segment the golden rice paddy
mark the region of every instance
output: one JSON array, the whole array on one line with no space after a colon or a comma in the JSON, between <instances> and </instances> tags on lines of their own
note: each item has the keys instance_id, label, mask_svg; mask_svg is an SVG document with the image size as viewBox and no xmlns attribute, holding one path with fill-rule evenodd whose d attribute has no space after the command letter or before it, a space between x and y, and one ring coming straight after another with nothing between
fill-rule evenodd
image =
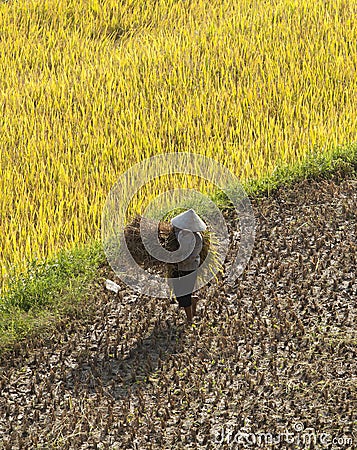
<instances>
[{"instance_id":1,"label":"golden rice paddy","mask_svg":"<svg viewBox=\"0 0 357 450\"><path fill-rule=\"evenodd\" d=\"M0 2L0 165L0 255L2 284L11 267L22 269L26 259L49 256L62 248L100 236L100 218L106 195L120 174L133 164L159 152L190 151L213 157L232 171L242 180L261 177L270 173L279 165L298 161L315 149L326 152L337 146L355 141L357 126L357 3L352 0L322 1L293 0L189 1L39 0ZM151 199L162 187L159 182L145 193Z\"/></svg>"}]
</instances>

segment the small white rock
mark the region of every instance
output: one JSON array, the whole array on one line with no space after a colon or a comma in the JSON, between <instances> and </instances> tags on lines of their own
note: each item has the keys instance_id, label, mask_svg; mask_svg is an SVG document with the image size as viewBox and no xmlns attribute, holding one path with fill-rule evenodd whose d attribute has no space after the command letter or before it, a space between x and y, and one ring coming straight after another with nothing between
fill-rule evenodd
<instances>
[{"instance_id":1,"label":"small white rock","mask_svg":"<svg viewBox=\"0 0 357 450\"><path fill-rule=\"evenodd\" d=\"M118 293L120 286L114 282L108 279L107 279L105 283L105 287L109 290L113 292Z\"/></svg>"}]
</instances>

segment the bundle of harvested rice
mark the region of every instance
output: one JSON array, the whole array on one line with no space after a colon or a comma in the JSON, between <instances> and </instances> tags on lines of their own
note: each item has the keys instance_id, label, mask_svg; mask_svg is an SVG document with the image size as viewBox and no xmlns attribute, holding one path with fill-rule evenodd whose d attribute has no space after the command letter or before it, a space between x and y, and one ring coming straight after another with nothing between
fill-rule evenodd
<instances>
[{"instance_id":1,"label":"bundle of harvested rice","mask_svg":"<svg viewBox=\"0 0 357 450\"><path fill-rule=\"evenodd\" d=\"M145 268L155 268L160 271L164 270L169 277L176 265L173 263L168 263L158 260L149 253L145 247L142 239L141 230L145 236L153 236L153 240L157 234L159 242L166 251L175 251L180 247L175 235L173 226L169 222L161 221L157 225L155 221L144 217L138 214L127 224L124 230L124 235L128 249L136 262ZM209 231L202 232L203 244L200 254L200 266L207 257L210 246L210 238Z\"/></svg>"}]
</instances>

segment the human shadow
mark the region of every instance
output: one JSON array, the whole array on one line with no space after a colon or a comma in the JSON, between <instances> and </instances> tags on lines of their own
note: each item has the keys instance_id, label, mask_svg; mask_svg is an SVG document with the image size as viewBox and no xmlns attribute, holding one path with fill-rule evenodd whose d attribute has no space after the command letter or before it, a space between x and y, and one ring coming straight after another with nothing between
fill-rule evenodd
<instances>
[{"instance_id":1,"label":"human shadow","mask_svg":"<svg viewBox=\"0 0 357 450\"><path fill-rule=\"evenodd\" d=\"M98 393L109 396L117 400L126 396L137 389L148 384L150 376L161 367L162 363L172 355L181 352L183 348L182 338L185 332L184 325L174 325L166 322L155 325L149 336L142 339L138 338L137 342L123 355L119 350L116 355L106 353L98 358L98 352L93 353L68 372L65 384L66 389L74 391L75 395L87 394L92 395Z\"/></svg>"}]
</instances>

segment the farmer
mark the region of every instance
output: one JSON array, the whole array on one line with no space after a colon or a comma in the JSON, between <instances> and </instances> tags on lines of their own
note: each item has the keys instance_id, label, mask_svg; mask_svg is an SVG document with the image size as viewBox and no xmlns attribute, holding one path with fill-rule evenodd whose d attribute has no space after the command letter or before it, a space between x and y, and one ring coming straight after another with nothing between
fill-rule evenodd
<instances>
[{"instance_id":1,"label":"farmer","mask_svg":"<svg viewBox=\"0 0 357 450\"><path fill-rule=\"evenodd\" d=\"M193 232L195 239L195 243L194 248L190 255L184 260L177 263L177 265L172 274L173 282L173 289L177 300L180 307L185 309L188 324L191 323L194 315L196 315L196 308L197 300L192 298L192 293L197 277L197 270L200 264L200 253L202 249L203 239L200 231L206 230L206 225L192 208L172 218L171 223L174 229L175 235L180 245L186 240L191 240L191 232Z\"/></svg>"}]
</instances>

